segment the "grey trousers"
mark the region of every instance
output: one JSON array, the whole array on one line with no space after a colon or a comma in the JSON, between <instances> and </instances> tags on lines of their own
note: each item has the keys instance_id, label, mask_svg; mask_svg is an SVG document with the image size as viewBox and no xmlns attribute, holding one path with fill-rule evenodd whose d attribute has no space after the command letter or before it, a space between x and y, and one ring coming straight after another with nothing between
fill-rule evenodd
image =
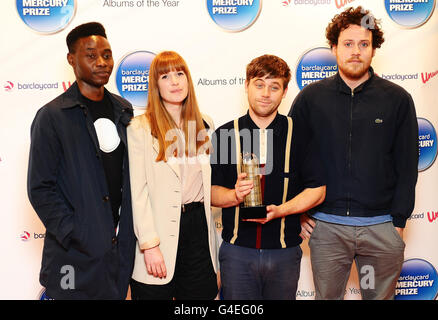
<instances>
[{"instance_id":1,"label":"grey trousers","mask_svg":"<svg viewBox=\"0 0 438 320\"><path fill-rule=\"evenodd\" d=\"M355 260L359 276L362 299L367 300L376 299L374 300L393 299L396 285L403 264L405 244L391 222L362 227L349 226L329 223L317 220L309 242L312 269L315 288L315 299L343 300L353 260Z\"/></svg>"}]
</instances>

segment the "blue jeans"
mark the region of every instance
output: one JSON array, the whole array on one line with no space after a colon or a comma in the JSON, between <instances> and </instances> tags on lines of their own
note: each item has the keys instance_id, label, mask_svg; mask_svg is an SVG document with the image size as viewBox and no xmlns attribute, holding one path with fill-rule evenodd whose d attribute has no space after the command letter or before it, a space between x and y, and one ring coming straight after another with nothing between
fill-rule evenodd
<instances>
[{"instance_id":1,"label":"blue jeans","mask_svg":"<svg viewBox=\"0 0 438 320\"><path fill-rule=\"evenodd\" d=\"M222 288L222 294L225 300L295 300L299 276L302 253L300 246L281 249L255 249L233 245L223 241L219 252L220 267Z\"/></svg>"}]
</instances>

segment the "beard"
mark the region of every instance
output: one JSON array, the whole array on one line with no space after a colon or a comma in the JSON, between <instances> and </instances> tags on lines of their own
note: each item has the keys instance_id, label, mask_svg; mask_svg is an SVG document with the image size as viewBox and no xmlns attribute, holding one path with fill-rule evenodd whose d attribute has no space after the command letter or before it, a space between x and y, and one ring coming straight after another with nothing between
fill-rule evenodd
<instances>
[{"instance_id":1,"label":"beard","mask_svg":"<svg viewBox=\"0 0 438 320\"><path fill-rule=\"evenodd\" d=\"M360 63L354 63L349 60L346 61L348 62L342 63L338 63L339 70L348 78L352 80L356 80L362 78L368 71L370 66L370 62L366 63L365 61L361 60L360 59Z\"/></svg>"}]
</instances>

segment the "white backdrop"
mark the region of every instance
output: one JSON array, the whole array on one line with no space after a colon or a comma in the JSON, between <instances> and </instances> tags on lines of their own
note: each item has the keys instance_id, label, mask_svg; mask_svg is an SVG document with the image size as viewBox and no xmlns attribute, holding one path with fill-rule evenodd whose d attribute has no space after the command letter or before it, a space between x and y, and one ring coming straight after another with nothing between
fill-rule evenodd
<instances>
[{"instance_id":1,"label":"white backdrop","mask_svg":"<svg viewBox=\"0 0 438 320\"><path fill-rule=\"evenodd\" d=\"M38 109L64 91L64 87L74 81L74 75L66 59L65 37L74 26L91 21L99 21L105 26L114 57L115 67L107 88L114 93L121 94L117 88L116 77L117 67L125 56L138 51L157 53L163 50L175 50L186 59L192 74L201 111L210 115L214 120L216 127L246 112L247 104L243 83L246 65L255 57L267 53L278 55L287 61L292 71L292 78L287 96L280 107L280 112L286 115L295 96L300 90L295 79L296 68L302 55L312 48L326 47L325 29L330 19L348 6L362 5L372 11L377 18L381 18L386 41L377 52L372 64L377 74L390 78L410 92L415 102L418 117L426 119L434 126L438 126L438 17L436 12L422 25L412 28L392 20L383 0L280 0L246 1L250 4L261 3L252 23L239 31L227 30L227 22L217 25L209 11L208 1L201 0L155 1L123 1L81 0L75 1L74 15L64 29L49 33L31 29L17 9L16 3L21 1L6 0L0 2L1 30L0 115L0 216L2 223L0 235L0 251L2 255L0 266L0 299L38 299L42 288L38 281L44 234L44 227L30 205L27 197L26 182L30 125ZM438 268L438 253L436 246L438 239L438 167L433 163L429 168L419 173L414 214L405 231L406 250L405 259L421 259ZM297 299L314 299L314 293L307 242L304 242L301 275ZM360 299L358 279L354 268L346 293L346 299ZM218 222L220 228L220 210L215 210ZM145 111L141 108L136 108L136 115ZM165 3L176 5L169 8ZM222 1L213 1L218 6ZM429 140L435 143L433 136Z\"/></svg>"}]
</instances>

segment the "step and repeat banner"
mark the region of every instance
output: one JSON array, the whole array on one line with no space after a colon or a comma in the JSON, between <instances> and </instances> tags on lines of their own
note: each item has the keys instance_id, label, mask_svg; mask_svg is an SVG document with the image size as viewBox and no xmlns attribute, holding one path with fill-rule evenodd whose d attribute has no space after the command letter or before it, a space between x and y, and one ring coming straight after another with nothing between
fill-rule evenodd
<instances>
[{"instance_id":1,"label":"step and repeat banner","mask_svg":"<svg viewBox=\"0 0 438 320\"><path fill-rule=\"evenodd\" d=\"M45 230L27 199L26 181L31 122L39 108L66 90L74 81L74 75L67 61L66 35L74 27L85 22L98 21L104 25L113 51L115 66L107 89L131 101L137 114L144 113L147 99L149 65L156 53L165 50L174 50L181 54L187 62L192 74L201 111L213 117L216 127L245 113L248 107L244 87L246 65L255 57L267 53L277 55L287 61L293 73L287 96L280 106L280 113L287 114L294 98L303 87L337 72L336 60L331 54L325 39L325 28L333 16L349 7L361 5L373 12L377 19L381 19L386 41L377 52L372 64L377 74L402 86L412 95L416 105L419 128L419 174L416 192L416 206L404 232L406 242L405 261L397 286L396 299L436 299L438 287L438 176L436 134L438 123L438 17L435 0L168 0L8 0L0 2L1 29L0 116L0 213L2 224L0 235L0 299L39 299L44 292L38 281ZM302 245L304 251L297 299L315 299L308 245L306 240ZM345 294L345 299L360 299L360 280L354 265ZM221 228L220 209L215 212L219 233Z\"/></svg>"}]
</instances>

